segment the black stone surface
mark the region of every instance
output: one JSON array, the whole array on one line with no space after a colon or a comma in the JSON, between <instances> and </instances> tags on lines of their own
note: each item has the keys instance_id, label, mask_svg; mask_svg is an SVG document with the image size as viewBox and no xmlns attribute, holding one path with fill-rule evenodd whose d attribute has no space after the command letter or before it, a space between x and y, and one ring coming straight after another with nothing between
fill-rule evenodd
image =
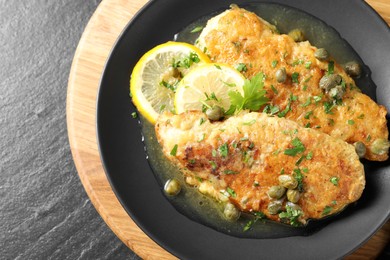
<instances>
[{"instance_id":1,"label":"black stone surface","mask_svg":"<svg viewBox=\"0 0 390 260\"><path fill-rule=\"evenodd\" d=\"M86 24L100 2L99 0L0 0L0 192L0 259L139 259L113 233L103 221L92 205L81 184L73 163L68 142L66 124L66 101L67 83L73 55Z\"/></svg>"}]
</instances>

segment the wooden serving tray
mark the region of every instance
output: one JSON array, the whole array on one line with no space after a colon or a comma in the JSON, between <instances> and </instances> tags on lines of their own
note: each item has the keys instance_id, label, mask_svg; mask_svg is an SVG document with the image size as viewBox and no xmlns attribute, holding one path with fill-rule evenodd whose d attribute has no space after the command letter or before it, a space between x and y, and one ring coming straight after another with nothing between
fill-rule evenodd
<instances>
[{"instance_id":1,"label":"wooden serving tray","mask_svg":"<svg viewBox=\"0 0 390 260\"><path fill-rule=\"evenodd\" d=\"M71 150L80 179L91 201L103 219L113 231L127 246L144 259L176 259L172 255L163 249L142 232L125 211L115 196L107 179L100 160L96 138L96 100L99 83L103 68L110 51L123 29L140 8L146 4L147 0L103 0L90 20L82 36L75 54L68 83L67 104L67 124ZM390 240L390 221L381 229L364 245L346 259L373 259L379 254ZM384 19L390 24L390 0L369 0L368 3L375 8Z\"/></svg>"}]
</instances>

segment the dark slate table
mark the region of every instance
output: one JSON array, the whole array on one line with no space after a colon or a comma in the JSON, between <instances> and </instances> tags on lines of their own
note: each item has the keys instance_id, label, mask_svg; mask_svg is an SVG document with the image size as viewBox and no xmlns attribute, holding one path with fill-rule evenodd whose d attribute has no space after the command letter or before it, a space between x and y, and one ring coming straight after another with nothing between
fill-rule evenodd
<instances>
[{"instance_id":1,"label":"dark slate table","mask_svg":"<svg viewBox=\"0 0 390 260\"><path fill-rule=\"evenodd\" d=\"M90 17L101 0L0 0L0 183L0 259L140 259L117 238L100 217L90 202L81 184L72 160L67 136L65 107L68 75L75 50L82 33ZM387 259L390 251L387 247L379 259Z\"/></svg>"},{"instance_id":2,"label":"dark slate table","mask_svg":"<svg viewBox=\"0 0 390 260\"><path fill-rule=\"evenodd\" d=\"M139 259L114 234L104 222L93 207L82 186L73 163L68 142L66 123L66 98L68 77L74 53L82 33L89 19L100 2L99 0L0 0L0 181L0 259Z\"/></svg>"}]
</instances>

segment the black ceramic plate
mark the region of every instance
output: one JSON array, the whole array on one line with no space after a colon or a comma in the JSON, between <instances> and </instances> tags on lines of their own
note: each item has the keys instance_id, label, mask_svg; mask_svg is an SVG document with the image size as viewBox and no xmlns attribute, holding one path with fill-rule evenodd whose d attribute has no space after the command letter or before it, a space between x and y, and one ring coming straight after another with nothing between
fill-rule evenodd
<instances>
[{"instance_id":1,"label":"black ceramic plate","mask_svg":"<svg viewBox=\"0 0 390 260\"><path fill-rule=\"evenodd\" d=\"M149 2L128 25L117 42L107 62L102 79L98 100L97 119L98 139L102 161L109 180L116 195L129 214L142 230L165 249L182 259L332 259L339 258L351 252L363 243L389 218L390 208L390 170L389 161L380 163L365 163L367 182L366 188L360 201L353 210L344 212L342 216L332 221L317 232L309 236L298 236L273 239L260 239L238 238L221 233L189 219L175 210L163 195L146 159L140 131L137 121L131 118L131 112L136 111L129 99L129 78L133 67L143 53L157 45L172 39L175 34L189 24L201 17L228 8L230 3L225 0L161 0ZM315 16L336 29L352 46L372 72L372 78L377 86L376 94L378 102L390 108L390 35L389 28L379 16L363 1L277 0L266 2L283 4L297 8ZM255 2L237 0L233 2L244 7Z\"/></svg>"}]
</instances>

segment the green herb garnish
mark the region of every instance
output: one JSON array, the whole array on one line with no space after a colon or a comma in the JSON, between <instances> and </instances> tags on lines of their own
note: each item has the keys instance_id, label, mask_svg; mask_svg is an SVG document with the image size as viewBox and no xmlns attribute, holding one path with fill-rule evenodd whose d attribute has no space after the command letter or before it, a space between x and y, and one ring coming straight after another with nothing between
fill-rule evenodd
<instances>
[{"instance_id":1,"label":"green herb garnish","mask_svg":"<svg viewBox=\"0 0 390 260\"><path fill-rule=\"evenodd\" d=\"M302 224L303 223L299 222L299 217L304 213L299 209L295 209L292 207L288 205L286 205L286 211L279 213L279 218L287 220L290 224L291 225L297 227L297 226L301 226Z\"/></svg>"},{"instance_id":2,"label":"green herb garnish","mask_svg":"<svg viewBox=\"0 0 390 260\"><path fill-rule=\"evenodd\" d=\"M192 30L189 32L194 33L199 32L203 30L203 26L198 26L196 27Z\"/></svg>"},{"instance_id":3,"label":"green herb garnish","mask_svg":"<svg viewBox=\"0 0 390 260\"><path fill-rule=\"evenodd\" d=\"M294 174L293 172L293 177L295 178L298 183L297 189L301 192L303 192L303 179L304 177L300 169L298 168L299 169L295 169L293 170Z\"/></svg>"},{"instance_id":4,"label":"green herb garnish","mask_svg":"<svg viewBox=\"0 0 390 260\"><path fill-rule=\"evenodd\" d=\"M326 114L333 114L333 112L331 111L334 107L334 104L330 102L324 102L323 105L324 105L324 109Z\"/></svg>"},{"instance_id":5,"label":"green herb garnish","mask_svg":"<svg viewBox=\"0 0 390 260\"><path fill-rule=\"evenodd\" d=\"M306 107L310 105L311 103L311 97L309 97L304 104L301 104L301 107Z\"/></svg>"},{"instance_id":6,"label":"green herb garnish","mask_svg":"<svg viewBox=\"0 0 390 260\"><path fill-rule=\"evenodd\" d=\"M240 63L236 65L236 69L240 72L246 72L247 71L247 67L246 64L242 63Z\"/></svg>"},{"instance_id":7,"label":"green herb garnish","mask_svg":"<svg viewBox=\"0 0 390 260\"><path fill-rule=\"evenodd\" d=\"M230 91L228 94L231 102L231 106L226 114L232 114L237 113L242 110L248 109L252 111L259 111L260 107L269 101L267 97L265 97L266 91L263 89L264 85L264 73L260 73L255 76L250 79L251 80L246 79L243 88L244 95L242 96L240 92L234 91Z\"/></svg>"},{"instance_id":8,"label":"green herb garnish","mask_svg":"<svg viewBox=\"0 0 390 260\"><path fill-rule=\"evenodd\" d=\"M171 90L174 92L176 91L176 86L169 83L163 80L163 81L160 82L159 85Z\"/></svg>"},{"instance_id":9,"label":"green herb garnish","mask_svg":"<svg viewBox=\"0 0 390 260\"><path fill-rule=\"evenodd\" d=\"M227 143L225 143L218 148L218 149L221 156L225 158L226 157L228 156L228 147Z\"/></svg>"},{"instance_id":10,"label":"green herb garnish","mask_svg":"<svg viewBox=\"0 0 390 260\"><path fill-rule=\"evenodd\" d=\"M226 189L229 195L234 198L237 196L235 191L229 187L226 188L228 189Z\"/></svg>"},{"instance_id":11,"label":"green herb garnish","mask_svg":"<svg viewBox=\"0 0 390 260\"><path fill-rule=\"evenodd\" d=\"M178 147L178 146L179 145L175 144L170 153L170 155L175 156L176 156L177 151Z\"/></svg>"},{"instance_id":12,"label":"green herb garnish","mask_svg":"<svg viewBox=\"0 0 390 260\"><path fill-rule=\"evenodd\" d=\"M276 88L272 85L271 86L272 91L276 94L278 94L278 92Z\"/></svg>"},{"instance_id":13,"label":"green herb garnish","mask_svg":"<svg viewBox=\"0 0 390 260\"><path fill-rule=\"evenodd\" d=\"M224 174L229 175L234 175L239 173L239 172L227 169L223 171Z\"/></svg>"},{"instance_id":14,"label":"green herb garnish","mask_svg":"<svg viewBox=\"0 0 390 260\"><path fill-rule=\"evenodd\" d=\"M325 206L325 207L322 213L323 216L329 215L332 210L332 207L328 206Z\"/></svg>"},{"instance_id":15,"label":"green herb garnish","mask_svg":"<svg viewBox=\"0 0 390 260\"><path fill-rule=\"evenodd\" d=\"M331 177L330 180L330 182L336 186L338 186L338 184L339 178L337 177Z\"/></svg>"},{"instance_id":16,"label":"green herb garnish","mask_svg":"<svg viewBox=\"0 0 390 260\"><path fill-rule=\"evenodd\" d=\"M328 75L330 75L334 73L334 61L329 61L328 66Z\"/></svg>"},{"instance_id":17,"label":"green herb garnish","mask_svg":"<svg viewBox=\"0 0 390 260\"><path fill-rule=\"evenodd\" d=\"M292 81L294 83L299 83L298 79L299 75L299 73L295 72L291 75Z\"/></svg>"},{"instance_id":18,"label":"green herb garnish","mask_svg":"<svg viewBox=\"0 0 390 260\"><path fill-rule=\"evenodd\" d=\"M305 151L305 147L304 146L300 140L300 139L296 137L292 140L292 144L293 148L289 148L284 151L284 153L285 155L294 156Z\"/></svg>"}]
</instances>

